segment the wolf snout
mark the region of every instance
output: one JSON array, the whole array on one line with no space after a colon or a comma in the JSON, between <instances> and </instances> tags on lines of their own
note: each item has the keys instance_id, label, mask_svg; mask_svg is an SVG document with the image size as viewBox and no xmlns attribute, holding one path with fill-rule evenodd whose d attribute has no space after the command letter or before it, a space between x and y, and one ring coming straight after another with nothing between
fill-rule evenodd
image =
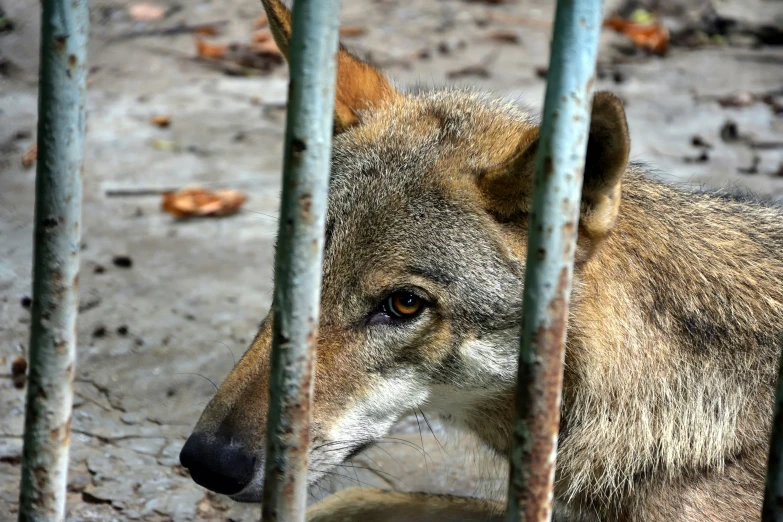
<instances>
[{"instance_id":1,"label":"wolf snout","mask_svg":"<svg viewBox=\"0 0 783 522\"><path fill-rule=\"evenodd\" d=\"M180 463L189 470L192 478L196 483L216 493L228 495L239 494L254 478L256 457L235 443L218 436L199 433L193 433L186 442L180 454Z\"/></svg>"}]
</instances>

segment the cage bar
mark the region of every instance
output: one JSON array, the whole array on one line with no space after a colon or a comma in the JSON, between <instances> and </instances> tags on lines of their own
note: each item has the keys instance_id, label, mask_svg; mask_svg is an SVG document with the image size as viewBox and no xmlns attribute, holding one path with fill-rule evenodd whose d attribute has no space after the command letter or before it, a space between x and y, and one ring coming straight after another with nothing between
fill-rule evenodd
<instances>
[{"instance_id":1,"label":"cage bar","mask_svg":"<svg viewBox=\"0 0 783 522\"><path fill-rule=\"evenodd\" d=\"M593 82L602 12L601 0L559 0L556 9L547 86L535 173L523 302L523 319L512 441L507 521L549 522L552 515L553 488L561 403L565 339L577 233L583 173L588 136Z\"/></svg>"},{"instance_id":2,"label":"cage bar","mask_svg":"<svg viewBox=\"0 0 783 522\"><path fill-rule=\"evenodd\" d=\"M781 354L775 399L768 460L766 480L761 520L765 522L783 522L783 352Z\"/></svg>"},{"instance_id":3,"label":"cage bar","mask_svg":"<svg viewBox=\"0 0 783 522\"><path fill-rule=\"evenodd\" d=\"M86 61L89 22L87 0L43 0L42 9L38 118L38 154L36 178L31 326L19 514L19 522L64 521L76 349L76 321L78 305L78 290L83 150L85 127Z\"/></svg>"},{"instance_id":4,"label":"cage bar","mask_svg":"<svg viewBox=\"0 0 783 522\"><path fill-rule=\"evenodd\" d=\"M339 0L296 0L292 12L292 38L290 50L290 76L284 156L283 188L279 223L273 306L273 334L267 434L267 451L262 513L263 521L303 521L306 507L308 454L315 357L318 329L325 221L334 109L339 16Z\"/></svg>"}]
</instances>

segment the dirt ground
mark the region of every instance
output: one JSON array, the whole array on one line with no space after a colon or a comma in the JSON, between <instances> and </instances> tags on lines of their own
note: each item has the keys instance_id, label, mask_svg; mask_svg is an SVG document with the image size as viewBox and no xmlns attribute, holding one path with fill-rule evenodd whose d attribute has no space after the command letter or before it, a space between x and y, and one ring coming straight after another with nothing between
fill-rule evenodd
<instances>
[{"instance_id":1,"label":"dirt ground","mask_svg":"<svg viewBox=\"0 0 783 522\"><path fill-rule=\"evenodd\" d=\"M127 0L93 0L84 201L78 368L67 520L230 521L258 520L259 506L239 505L196 486L178 464L178 452L210 396L248 344L270 303L273 236L276 230L287 75L284 65L251 76L220 64L197 61L191 33L144 35L144 31L201 23L225 22L214 42L248 41L261 5L255 0L159 0L167 15L150 23L133 21ZM655 2L673 35L673 45L664 58L633 50L624 37L605 31L602 37L598 87L613 90L626 101L632 137L632 158L653 163L667 180L688 186L729 187L783 199L783 4L775 0L726 0L722 1ZM499 3L461 0L357 0L343 3L342 24L363 29L363 34L343 38L348 46L380 66L401 85L468 84L539 107L543 99L553 1L519 0ZM28 346L34 169L22 167L21 157L35 140L39 2L0 0L0 520L16 520L24 390L15 387L10 365ZM396 434L313 491L313 501L332 490L354 484L473 495L504 484L504 474L492 481L486 463L469 438L457 440L420 416L403 421ZM160 196L132 196L128 192L182 187L191 184L240 189L249 197L244 211L229 218L180 222L160 211ZM736 21L732 30L710 38L711 45L694 45L684 31L711 7L722 17ZM172 116L169 128L157 128L148 120L159 113ZM606 12L629 12L616 0L607 2Z\"/></svg>"}]
</instances>

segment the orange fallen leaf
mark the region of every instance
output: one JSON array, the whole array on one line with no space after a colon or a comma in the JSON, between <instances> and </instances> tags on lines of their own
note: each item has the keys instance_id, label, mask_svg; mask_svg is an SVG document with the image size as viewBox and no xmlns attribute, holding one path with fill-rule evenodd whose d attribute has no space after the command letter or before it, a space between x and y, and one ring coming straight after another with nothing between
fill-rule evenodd
<instances>
[{"instance_id":1,"label":"orange fallen leaf","mask_svg":"<svg viewBox=\"0 0 783 522\"><path fill-rule=\"evenodd\" d=\"M220 34L218 27L213 25L204 25L200 26L193 30L193 34L207 36L215 36Z\"/></svg>"},{"instance_id":2,"label":"orange fallen leaf","mask_svg":"<svg viewBox=\"0 0 783 522\"><path fill-rule=\"evenodd\" d=\"M633 43L639 47L660 55L665 54L668 49L669 37L669 33L667 29L661 22L656 20L646 23L637 23L616 16L608 18L604 22L604 26L627 36Z\"/></svg>"},{"instance_id":3,"label":"orange fallen leaf","mask_svg":"<svg viewBox=\"0 0 783 522\"><path fill-rule=\"evenodd\" d=\"M171 117L167 115L157 115L150 119L151 123L157 126L162 128L166 128L170 125L171 121Z\"/></svg>"},{"instance_id":4,"label":"orange fallen leaf","mask_svg":"<svg viewBox=\"0 0 783 522\"><path fill-rule=\"evenodd\" d=\"M24 168L29 168L37 161L38 145L36 141L25 151L22 157L21 163Z\"/></svg>"},{"instance_id":5,"label":"orange fallen leaf","mask_svg":"<svg viewBox=\"0 0 783 522\"><path fill-rule=\"evenodd\" d=\"M132 5L129 9L129 13L132 19L136 21L152 21L160 19L164 16L166 11L163 7L149 3L139 3Z\"/></svg>"},{"instance_id":6,"label":"orange fallen leaf","mask_svg":"<svg viewBox=\"0 0 783 522\"><path fill-rule=\"evenodd\" d=\"M511 30L499 29L501 30L496 30L488 34L488 38L498 42L515 44L519 43L520 39L519 35L517 31Z\"/></svg>"},{"instance_id":7,"label":"orange fallen leaf","mask_svg":"<svg viewBox=\"0 0 783 522\"><path fill-rule=\"evenodd\" d=\"M347 37L351 37L358 36L362 35L366 33L366 28L361 26L345 26L340 28L339 32L340 36Z\"/></svg>"},{"instance_id":8,"label":"orange fallen leaf","mask_svg":"<svg viewBox=\"0 0 783 522\"><path fill-rule=\"evenodd\" d=\"M261 54L279 56L283 56L273 39L268 39L263 41L256 41L250 45L250 49L255 52Z\"/></svg>"},{"instance_id":9,"label":"orange fallen leaf","mask_svg":"<svg viewBox=\"0 0 783 522\"><path fill-rule=\"evenodd\" d=\"M246 196L237 190L220 190L212 191L198 187L190 187L174 192L164 192L161 206L162 210L169 213L178 218L214 216L225 216L237 212L246 200Z\"/></svg>"},{"instance_id":10,"label":"orange fallen leaf","mask_svg":"<svg viewBox=\"0 0 783 522\"><path fill-rule=\"evenodd\" d=\"M260 43L268 41L272 39L272 35L270 30L266 29L258 31L253 33L251 40L254 43Z\"/></svg>"},{"instance_id":11,"label":"orange fallen leaf","mask_svg":"<svg viewBox=\"0 0 783 522\"><path fill-rule=\"evenodd\" d=\"M256 18L253 23L253 27L257 29L259 29L267 26L268 24L268 19L266 14L262 14Z\"/></svg>"},{"instance_id":12,"label":"orange fallen leaf","mask_svg":"<svg viewBox=\"0 0 783 522\"><path fill-rule=\"evenodd\" d=\"M206 58L221 58L225 57L227 50L227 46L208 43L197 36L195 39L198 56Z\"/></svg>"}]
</instances>

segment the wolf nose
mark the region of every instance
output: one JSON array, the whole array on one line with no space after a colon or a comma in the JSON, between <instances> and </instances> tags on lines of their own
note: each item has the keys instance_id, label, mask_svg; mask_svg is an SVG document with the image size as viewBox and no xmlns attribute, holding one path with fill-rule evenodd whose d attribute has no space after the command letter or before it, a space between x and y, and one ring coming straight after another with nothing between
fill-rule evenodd
<instances>
[{"instance_id":1,"label":"wolf nose","mask_svg":"<svg viewBox=\"0 0 783 522\"><path fill-rule=\"evenodd\" d=\"M198 484L216 493L228 495L232 495L240 492L251 482L254 472L255 457L247 453L240 447L218 436L195 433L189 437L180 453L180 461L183 466L188 469L193 480Z\"/></svg>"}]
</instances>

